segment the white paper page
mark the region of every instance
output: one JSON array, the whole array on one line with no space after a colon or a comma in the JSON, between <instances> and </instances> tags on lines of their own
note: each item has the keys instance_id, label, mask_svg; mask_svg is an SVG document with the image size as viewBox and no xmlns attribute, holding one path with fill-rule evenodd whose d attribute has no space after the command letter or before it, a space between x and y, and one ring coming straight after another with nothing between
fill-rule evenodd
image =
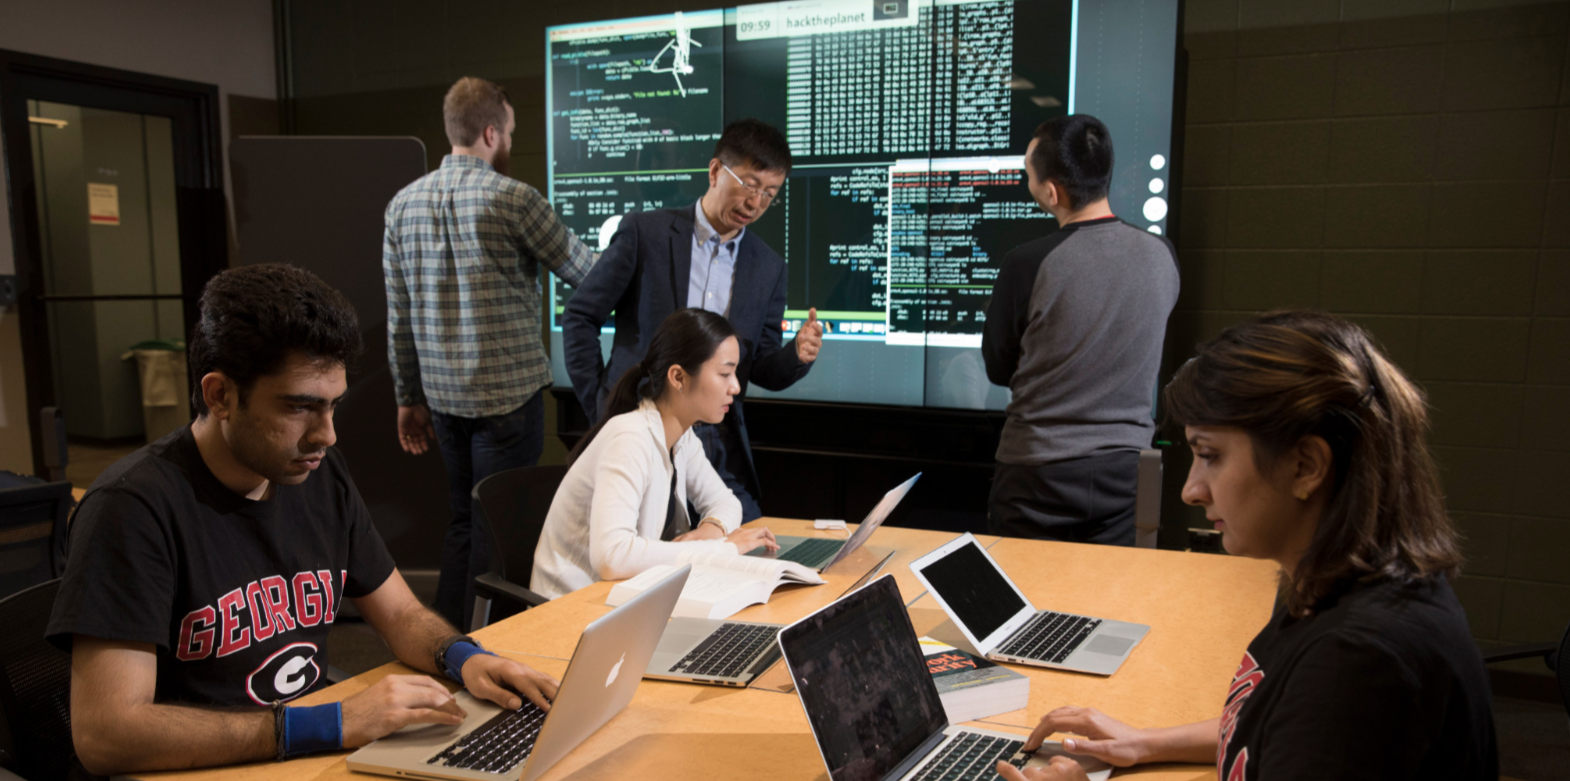
<instances>
[{"instance_id":1,"label":"white paper page","mask_svg":"<svg viewBox=\"0 0 1570 781\"><path fill-rule=\"evenodd\" d=\"M608 596L605 604L609 606L618 606L658 584L662 580L677 569L669 565L656 565L635 576L613 586Z\"/></svg>"}]
</instances>

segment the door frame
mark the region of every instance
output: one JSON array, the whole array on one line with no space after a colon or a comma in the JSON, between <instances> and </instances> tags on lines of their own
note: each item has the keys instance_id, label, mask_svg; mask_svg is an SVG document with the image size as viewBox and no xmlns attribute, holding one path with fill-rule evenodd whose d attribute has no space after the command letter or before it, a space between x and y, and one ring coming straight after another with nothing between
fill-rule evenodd
<instances>
[{"instance_id":1,"label":"door frame","mask_svg":"<svg viewBox=\"0 0 1570 781\"><path fill-rule=\"evenodd\" d=\"M185 333L189 334L198 314L196 303L207 280L228 266L227 209L224 193L223 154L218 87L212 85L0 49L0 149L9 183L11 225L17 278L17 302L24 368L27 408L35 473L45 474L43 436L38 424L40 410L56 402L48 332L37 193L26 103L36 100L170 118L172 122L182 293L185 304Z\"/></svg>"}]
</instances>

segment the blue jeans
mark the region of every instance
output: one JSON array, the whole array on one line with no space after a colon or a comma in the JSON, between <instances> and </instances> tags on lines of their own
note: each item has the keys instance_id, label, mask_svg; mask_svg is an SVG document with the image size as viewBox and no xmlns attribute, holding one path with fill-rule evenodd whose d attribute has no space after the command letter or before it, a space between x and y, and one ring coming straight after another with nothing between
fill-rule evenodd
<instances>
[{"instance_id":1,"label":"blue jeans","mask_svg":"<svg viewBox=\"0 0 1570 781\"><path fill-rule=\"evenodd\" d=\"M462 631L466 631L472 612L475 577L488 571L490 562L487 530L479 523L473 507L472 490L474 485L489 475L508 469L536 466L543 451L544 428L543 397L538 392L520 407L503 415L481 418L466 418L432 411L432 419L449 480L451 517L441 557L441 567L434 610Z\"/></svg>"}]
</instances>

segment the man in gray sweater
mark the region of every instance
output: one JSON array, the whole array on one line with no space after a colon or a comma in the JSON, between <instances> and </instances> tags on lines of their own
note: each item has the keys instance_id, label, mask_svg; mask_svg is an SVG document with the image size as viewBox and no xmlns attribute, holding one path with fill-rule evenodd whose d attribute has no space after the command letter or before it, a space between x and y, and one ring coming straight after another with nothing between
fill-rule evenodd
<instances>
[{"instance_id":1,"label":"man in gray sweater","mask_svg":"<svg viewBox=\"0 0 1570 781\"><path fill-rule=\"evenodd\" d=\"M990 381L1012 389L989 502L989 526L994 533L1012 536L1130 545L1135 541L1134 514L1139 450L1150 446L1154 428L1152 403L1167 320L1178 296L1179 282L1175 249L1168 240L1115 218L1106 199L1113 168L1113 148L1107 128L1096 118L1081 114L1051 120L1038 127L1024 157L1029 188L1038 204L1056 219L1059 230L1015 249L1003 261L986 317L981 349Z\"/></svg>"}]
</instances>

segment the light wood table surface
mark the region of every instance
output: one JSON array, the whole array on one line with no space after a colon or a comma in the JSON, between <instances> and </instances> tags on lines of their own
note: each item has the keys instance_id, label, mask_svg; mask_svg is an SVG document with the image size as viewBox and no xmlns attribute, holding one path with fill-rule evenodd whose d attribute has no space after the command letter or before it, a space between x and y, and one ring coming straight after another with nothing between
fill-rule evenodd
<instances>
[{"instance_id":1,"label":"light wood table surface","mask_svg":"<svg viewBox=\"0 0 1570 781\"><path fill-rule=\"evenodd\" d=\"M1011 665L1031 678L1030 708L975 722L977 726L1024 735L1048 708L1066 704L1091 705L1140 726L1157 726L1217 717L1232 674L1249 640L1268 619L1274 596L1273 564L1221 556L980 537L982 543L1036 606L1152 625L1152 630L1117 674L1107 678ZM784 686L737 689L645 680L631 704L547 773L544 780L741 778L824 781L828 778L797 697ZM768 603L739 612L736 619L790 623L830 603L890 550L897 552L883 570L895 576L919 634L930 632L947 619L909 571L910 562L955 536L949 533L886 527L874 533L867 547L826 574L827 586L781 588ZM599 583L474 633L487 647L560 678L583 627L610 610L603 604L611 584ZM345 752L293 760L199 771L143 774L138 778L202 781L375 778L348 772ZM300 704L320 704L356 694L388 674L413 672L395 662L301 699ZM1155 779L1214 779L1214 768L1198 765L1160 765L1121 770L1116 774ZM813 530L810 521L763 519L777 533L805 536L834 536ZM767 676L781 682L782 665Z\"/></svg>"}]
</instances>

